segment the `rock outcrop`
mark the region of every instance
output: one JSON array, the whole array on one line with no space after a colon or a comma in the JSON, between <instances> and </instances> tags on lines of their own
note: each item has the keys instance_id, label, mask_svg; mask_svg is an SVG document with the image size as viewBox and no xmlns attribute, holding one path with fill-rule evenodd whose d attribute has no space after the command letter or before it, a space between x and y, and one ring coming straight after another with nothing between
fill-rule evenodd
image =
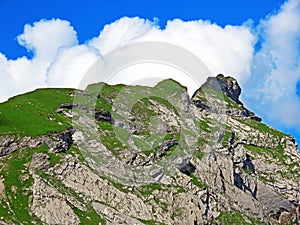
<instances>
[{"instance_id":1,"label":"rock outcrop","mask_svg":"<svg viewBox=\"0 0 300 225\"><path fill-rule=\"evenodd\" d=\"M207 80L198 91L196 91L192 98L192 100L197 107L202 109L209 110L215 113L225 113L232 116L241 117L248 117L257 121L261 122L262 119L249 110L245 108L243 104L239 99L241 93L241 89L239 85L235 79L230 77L225 77L221 73L216 77L209 77ZM220 110L220 102L216 101L218 99L222 101L222 106Z\"/></svg>"}]
</instances>

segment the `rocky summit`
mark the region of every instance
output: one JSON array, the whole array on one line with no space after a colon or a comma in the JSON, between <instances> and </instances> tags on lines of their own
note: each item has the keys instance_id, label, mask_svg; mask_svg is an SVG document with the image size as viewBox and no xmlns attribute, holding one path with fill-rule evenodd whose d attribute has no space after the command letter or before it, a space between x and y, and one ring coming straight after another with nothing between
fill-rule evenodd
<instances>
[{"instance_id":1,"label":"rocky summit","mask_svg":"<svg viewBox=\"0 0 300 225\"><path fill-rule=\"evenodd\" d=\"M58 89L41 89L9 99L9 101L0 104L0 224L145 224L153 225L246 224L300 224L299 206L300 202L300 155L294 138L264 124L261 118L245 107L239 98L242 89L234 78L218 75L207 80L191 98L187 95L187 89L173 80L165 80L152 87L98 84L89 85L86 90Z\"/></svg>"}]
</instances>

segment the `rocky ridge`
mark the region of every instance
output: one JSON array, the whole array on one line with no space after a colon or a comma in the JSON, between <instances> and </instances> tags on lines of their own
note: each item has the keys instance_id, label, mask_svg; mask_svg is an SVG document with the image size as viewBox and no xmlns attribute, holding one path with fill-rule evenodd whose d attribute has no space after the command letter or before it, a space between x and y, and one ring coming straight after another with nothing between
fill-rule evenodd
<instances>
[{"instance_id":1,"label":"rocky ridge","mask_svg":"<svg viewBox=\"0 0 300 225\"><path fill-rule=\"evenodd\" d=\"M155 88L122 86L92 85L84 92L73 93L80 101L60 102L53 111L54 119L56 114L65 118L67 124L73 121L74 127L61 131L54 131L36 136L30 136L14 134L3 134L0 139L0 223L7 224L246 224L300 224L299 206L300 202L299 177L300 155L294 139L262 123L260 118L243 106L239 99L241 89L235 79L220 75L210 79L189 99L185 88L173 80L162 81ZM132 173L132 168L144 170L147 174ZM133 179L124 181L123 175ZM96 103L90 102L95 97Z\"/></svg>"}]
</instances>

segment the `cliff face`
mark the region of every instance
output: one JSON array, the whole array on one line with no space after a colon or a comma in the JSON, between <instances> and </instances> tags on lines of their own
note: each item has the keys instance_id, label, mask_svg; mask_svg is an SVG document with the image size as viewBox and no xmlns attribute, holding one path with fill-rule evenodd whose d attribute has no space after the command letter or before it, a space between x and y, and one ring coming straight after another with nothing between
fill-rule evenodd
<instances>
[{"instance_id":1,"label":"cliff face","mask_svg":"<svg viewBox=\"0 0 300 225\"><path fill-rule=\"evenodd\" d=\"M299 206L300 200L299 179L300 156L294 138L282 133L262 123L260 118L243 106L239 99L241 89L235 79L220 75L209 79L190 99L184 87L172 80L161 81L155 88L135 86L96 84L90 85L85 92L63 89L44 89L16 97L0 105L0 223L5 224L212 224L300 224Z\"/></svg>"}]
</instances>

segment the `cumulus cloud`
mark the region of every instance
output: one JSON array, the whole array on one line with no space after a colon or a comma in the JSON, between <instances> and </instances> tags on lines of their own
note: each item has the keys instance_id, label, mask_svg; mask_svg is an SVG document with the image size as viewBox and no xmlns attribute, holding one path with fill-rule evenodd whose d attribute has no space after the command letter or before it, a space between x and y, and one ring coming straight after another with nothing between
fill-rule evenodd
<instances>
[{"instance_id":1,"label":"cumulus cloud","mask_svg":"<svg viewBox=\"0 0 300 225\"><path fill-rule=\"evenodd\" d=\"M49 67L47 75L47 83L49 87L63 87L76 88L79 84L86 71L95 63L100 56L100 52L95 49L84 45L79 45L74 47L61 49L52 65Z\"/></svg>"},{"instance_id":2,"label":"cumulus cloud","mask_svg":"<svg viewBox=\"0 0 300 225\"><path fill-rule=\"evenodd\" d=\"M89 48L85 46L82 47L78 46L77 34L68 21L57 19L50 20L43 20L33 23L33 25L25 25L23 34L19 35L17 39L20 45L25 47L28 52L32 52L33 56L31 59L24 56L14 60L8 59L2 54L0 54L0 77L3 82L0 83L0 91L1 89L0 101L3 101L12 96L39 88L48 86L47 81L49 81L53 86L64 84L67 86L72 86L76 80L75 76L80 72L84 73L84 69L87 69L95 60L91 55L96 54L94 49ZM70 67L72 63L77 70L73 77L75 79L70 79ZM67 76L69 81L74 82L71 84L66 84L65 79L66 81ZM82 59L82 67L78 68L80 64L77 60ZM58 71L62 73L58 79L57 75ZM73 57L73 62L70 63L70 57ZM56 80L56 85L52 82ZM58 69L59 64L62 68ZM89 51L93 53L86 53ZM62 60L59 62L56 60Z\"/></svg>"},{"instance_id":3,"label":"cumulus cloud","mask_svg":"<svg viewBox=\"0 0 300 225\"><path fill-rule=\"evenodd\" d=\"M298 115L300 115L300 102L299 98L296 94L296 84L300 77L300 53L299 49L300 33L300 0L290 0L284 4L276 14L270 15L266 19L262 20L257 28L257 31L261 39L261 49L256 52L252 66L251 78L244 83L245 89L245 99L249 105L270 122L282 126L299 128L300 122Z\"/></svg>"},{"instance_id":4,"label":"cumulus cloud","mask_svg":"<svg viewBox=\"0 0 300 225\"><path fill-rule=\"evenodd\" d=\"M10 96L32 90L39 87L53 86L60 87L77 87L85 72L100 56L109 52L117 47L136 42L149 41L159 41L173 43L189 50L198 56L210 69L215 74L219 73L234 74L242 80L243 76L249 75L249 70L253 54L253 46L255 43L255 38L246 25L221 27L208 21L199 20L187 22L177 19L168 22L167 26L162 30L158 25L157 20L151 21L136 17L132 18L125 17L105 26L98 36L89 40L83 45L78 45L77 35L75 30L68 21L58 19L46 20L42 20L31 25L25 25L23 34L19 35L17 39L20 45L25 47L28 51L34 53L32 58L22 57L15 60L6 59L3 55L1 59L1 70L5 70L2 74L10 84L11 90L3 93L0 100L5 100ZM173 77L174 69L164 70L164 77ZM3 91L7 85L3 83ZM126 76L131 76L128 72ZM206 74L203 76L208 76L211 74ZM160 71L159 67L155 70Z\"/></svg>"},{"instance_id":5,"label":"cumulus cloud","mask_svg":"<svg viewBox=\"0 0 300 225\"><path fill-rule=\"evenodd\" d=\"M98 37L89 42L89 45L98 49L104 54L112 50L116 47L130 43L146 41L157 41L173 43L186 49L197 55L209 68L213 74L223 73L236 75L241 80L250 73L250 67L254 51L253 47L256 41L255 36L251 33L251 29L247 25L235 26L229 26L222 27L209 21L200 20L187 22L177 19L168 22L165 28L161 29L155 22L151 22L137 17L133 18L124 17L111 24L106 26Z\"/></svg>"},{"instance_id":6,"label":"cumulus cloud","mask_svg":"<svg viewBox=\"0 0 300 225\"><path fill-rule=\"evenodd\" d=\"M98 37L96 37L89 41L88 45L96 48L100 50L103 55L113 50L118 47L125 45L133 41L137 38L141 36L145 36L150 30L157 27L155 20L154 22L137 17L130 18L126 17L122 17L124 18L119 19L112 23L105 26L103 30L100 33Z\"/></svg>"},{"instance_id":7,"label":"cumulus cloud","mask_svg":"<svg viewBox=\"0 0 300 225\"><path fill-rule=\"evenodd\" d=\"M33 23L33 25L26 24L24 28L24 33L18 36L17 39L20 45L24 46L28 51L32 51L38 59L49 60L53 60L56 56L57 52L60 47L65 47L72 46L78 44L77 36L76 32L73 28L68 21L57 19L51 20L42 20L38 22Z\"/></svg>"}]
</instances>

